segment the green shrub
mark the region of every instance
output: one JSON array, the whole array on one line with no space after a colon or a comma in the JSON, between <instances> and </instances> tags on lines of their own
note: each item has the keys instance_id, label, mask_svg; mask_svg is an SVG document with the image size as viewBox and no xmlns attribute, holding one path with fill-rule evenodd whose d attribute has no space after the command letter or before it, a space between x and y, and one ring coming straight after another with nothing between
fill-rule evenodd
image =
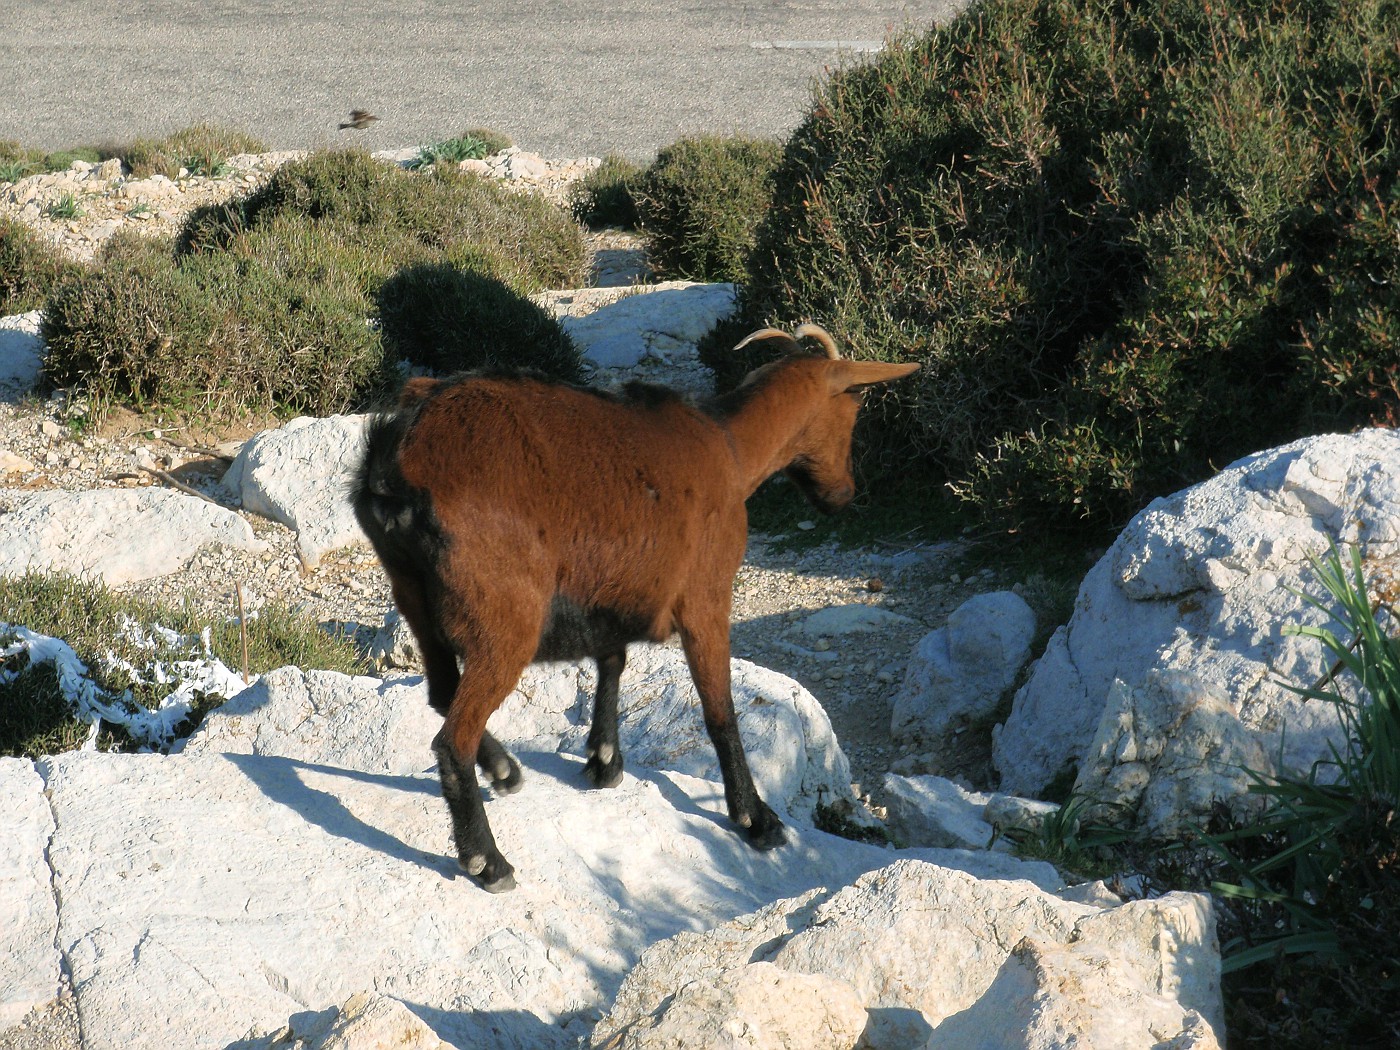
<instances>
[{"instance_id":1,"label":"green shrub","mask_svg":"<svg viewBox=\"0 0 1400 1050\"><path fill-rule=\"evenodd\" d=\"M477 368L529 368L567 381L580 382L584 379L581 356L554 316L487 273L442 263L431 263L402 269L384 284L380 293L380 315L384 344L394 355L442 374Z\"/></svg>"},{"instance_id":2,"label":"green shrub","mask_svg":"<svg viewBox=\"0 0 1400 1050\"><path fill-rule=\"evenodd\" d=\"M635 230L640 221L633 188L639 184L644 171L639 165L617 154L608 154L597 168L574 183L570 190L570 203L575 219L591 227L616 227Z\"/></svg>"},{"instance_id":3,"label":"green shrub","mask_svg":"<svg viewBox=\"0 0 1400 1050\"><path fill-rule=\"evenodd\" d=\"M0 215L0 316L40 309L50 292L64 279L82 271L82 266L66 259L59 251L44 244L28 226L16 219Z\"/></svg>"},{"instance_id":4,"label":"green shrub","mask_svg":"<svg viewBox=\"0 0 1400 1050\"><path fill-rule=\"evenodd\" d=\"M1313 567L1327 594L1308 599L1331 615L1344 634L1321 628L1293 629L1320 640L1333 665L1312 688L1296 688L1302 696L1336 708L1348 739L1305 777L1256 777L1254 788L1267 802L1265 816L1255 823L1213 840L1231 870L1234 880L1214 885L1231 903L1239 933L1223 946L1225 971L1238 994L1230 1034L1243 1044L1258 1038L1272 1046L1393 1046L1400 1035L1400 1010L1394 994L1400 987L1400 714L1400 641L1395 638L1396 611L1386 598L1369 598L1362 555L1351 547L1346 565L1336 551Z\"/></svg>"},{"instance_id":5,"label":"green shrub","mask_svg":"<svg viewBox=\"0 0 1400 1050\"><path fill-rule=\"evenodd\" d=\"M0 140L0 182L12 182L35 174L67 170L76 159L94 163L115 155L111 150L100 147L80 147L52 152L26 147L13 140Z\"/></svg>"},{"instance_id":6,"label":"green shrub","mask_svg":"<svg viewBox=\"0 0 1400 1050\"><path fill-rule=\"evenodd\" d=\"M756 229L770 203L772 173L782 154L782 145L770 140L741 137L702 136L682 139L660 151L633 191L652 266L660 275L706 281L737 281L745 278L745 260L753 246Z\"/></svg>"},{"instance_id":7,"label":"green shrub","mask_svg":"<svg viewBox=\"0 0 1400 1050\"><path fill-rule=\"evenodd\" d=\"M65 641L87 667L89 680L107 697L116 698L129 689L133 703L153 710L173 687L155 669L200 654L191 639L208 629L209 653L234 670L242 667L241 635L235 618L206 622L184 609L120 595L105 587L63 574L29 573L22 576L0 578L0 624L26 629ZM0 750L0 755L36 757L77 748L86 739L88 727L76 719L52 664L30 665L25 655L16 652L0 662ZM247 619L248 669L254 675L289 664L354 674L364 669L350 641L330 636L314 622L280 607L270 607ZM199 696L181 733L189 733L221 697ZM98 742L105 747L129 748L141 743L108 728ZM157 625L185 637L177 643L150 630ZM0 643L8 643L15 635L0 627Z\"/></svg>"},{"instance_id":8,"label":"green shrub","mask_svg":"<svg viewBox=\"0 0 1400 1050\"><path fill-rule=\"evenodd\" d=\"M474 139L484 144L487 156L499 153L514 145L513 140L507 135L494 129L482 127L471 127L462 132L459 137Z\"/></svg>"},{"instance_id":9,"label":"green shrub","mask_svg":"<svg viewBox=\"0 0 1400 1050\"><path fill-rule=\"evenodd\" d=\"M328 415L380 394L393 380L377 336L367 322L373 308L367 283L375 271L370 244L288 222L251 233L226 252L173 255L170 245L132 235L113 238L94 269L61 285L46 304L41 331L48 345L47 374L58 385L82 384L100 406L131 401L138 407L232 419L277 410Z\"/></svg>"},{"instance_id":10,"label":"green shrub","mask_svg":"<svg viewBox=\"0 0 1400 1050\"><path fill-rule=\"evenodd\" d=\"M208 124L199 124L178 131L160 140L143 139L115 151L136 178L146 178L154 174L162 174L169 178L177 178L182 167L192 174L212 176L222 173L229 157L246 153L261 153L269 151L266 144L242 131Z\"/></svg>"},{"instance_id":11,"label":"green shrub","mask_svg":"<svg viewBox=\"0 0 1400 1050\"><path fill-rule=\"evenodd\" d=\"M473 356L470 345L481 331L499 332L499 322L469 312L487 302L517 321L528 313L504 294L459 296L461 335L450 336L451 317L416 295L417 282L394 274L441 266L493 278L520 296L548 284L579 284L585 257L579 229L559 209L543 200L508 193L487 180L449 170L417 176L357 152L327 152L284 166L265 186L243 198L191 214L174 247L128 237L115 237L93 271L63 283L45 308L44 335L49 345L47 372L58 384L84 384L100 405L131 399L140 406L234 417L271 411L331 413L376 400L399 379L385 341L409 350L428 328L433 340L419 355ZM519 332L538 334L542 342L533 349L517 334L508 345L518 363L558 372L561 333L542 324L521 322ZM429 311L434 323L403 321L410 308L395 301L400 293ZM379 313L388 323L370 324Z\"/></svg>"},{"instance_id":12,"label":"green shrub","mask_svg":"<svg viewBox=\"0 0 1400 1050\"><path fill-rule=\"evenodd\" d=\"M546 287L570 287L582 283L586 273L585 249L579 230L558 207L539 196L511 193L495 181L446 167L417 175L378 161L362 150L322 151L282 166L264 186L233 202L197 210L187 221L179 239L182 251L212 251L227 245L232 237L288 214L310 221L378 231L381 237L401 242L408 263L425 251L442 253L450 260L492 260L493 274L521 292L530 293Z\"/></svg>"},{"instance_id":13,"label":"green shrub","mask_svg":"<svg viewBox=\"0 0 1400 1050\"><path fill-rule=\"evenodd\" d=\"M860 358L923 361L918 377L887 392L868 435L866 471L896 477L921 468L990 514L1118 524L1151 497L1196 480L1241 454L1313 431L1387 418L1397 376L1395 245L1400 18L1390 0L1244 0L1108 5L1081 0L984 0L946 26L891 42L876 61L838 72L819 87L774 176L773 200L751 260L742 311L745 324L821 322ZM710 344L705 357L731 382L760 360Z\"/></svg>"}]
</instances>

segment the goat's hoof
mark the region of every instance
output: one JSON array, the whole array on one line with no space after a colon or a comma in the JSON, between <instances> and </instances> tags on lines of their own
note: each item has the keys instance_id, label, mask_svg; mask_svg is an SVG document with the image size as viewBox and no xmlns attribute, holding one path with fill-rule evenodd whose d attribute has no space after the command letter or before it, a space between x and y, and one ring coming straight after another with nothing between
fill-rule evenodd
<instances>
[{"instance_id":1,"label":"goat's hoof","mask_svg":"<svg viewBox=\"0 0 1400 1050\"><path fill-rule=\"evenodd\" d=\"M516 887L513 866L498 853L493 856L477 854L469 858L459 861L460 867L484 889L492 893L506 892Z\"/></svg>"},{"instance_id":2,"label":"goat's hoof","mask_svg":"<svg viewBox=\"0 0 1400 1050\"><path fill-rule=\"evenodd\" d=\"M512 794L520 790L523 784L523 776L520 766L513 758L507 757L500 767L492 770L492 786L496 793L502 795Z\"/></svg>"},{"instance_id":3,"label":"goat's hoof","mask_svg":"<svg viewBox=\"0 0 1400 1050\"><path fill-rule=\"evenodd\" d=\"M482 888L488 892L495 894L507 892L515 889L517 884L513 873L508 873L492 882L479 881Z\"/></svg>"},{"instance_id":4,"label":"goat's hoof","mask_svg":"<svg viewBox=\"0 0 1400 1050\"><path fill-rule=\"evenodd\" d=\"M613 788L622 782L624 766L621 753L613 751L609 761L604 761L597 755L590 755L584 768L585 774L596 788Z\"/></svg>"},{"instance_id":5,"label":"goat's hoof","mask_svg":"<svg viewBox=\"0 0 1400 1050\"><path fill-rule=\"evenodd\" d=\"M760 850L769 850L785 844L787 840L785 828L782 822L769 806L760 801L758 810L749 821L739 821L746 839L753 848Z\"/></svg>"}]
</instances>

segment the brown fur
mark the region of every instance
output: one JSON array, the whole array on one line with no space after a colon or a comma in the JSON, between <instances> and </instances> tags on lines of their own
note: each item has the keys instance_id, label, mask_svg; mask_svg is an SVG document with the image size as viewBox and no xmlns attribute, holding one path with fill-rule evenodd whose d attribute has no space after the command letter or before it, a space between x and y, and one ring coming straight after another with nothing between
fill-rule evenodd
<instances>
[{"instance_id":1,"label":"brown fur","mask_svg":"<svg viewBox=\"0 0 1400 1050\"><path fill-rule=\"evenodd\" d=\"M679 632L720 762L731 816L762 849L782 842L782 824L757 795L738 738L729 686L729 620L732 583L747 544L746 498L770 475L785 468L821 508L835 511L851 500L850 441L862 387L906 376L917 368L792 355L754 372L741 388L706 411L652 388L641 396L614 398L530 377L471 376L450 382L416 379L405 385L398 415L371 443L355 506L391 577L396 602L424 648L431 700L446 716L436 747L462 865L491 890L513 886L512 869L495 848L475 784L474 757L506 791L519 784L519 769L486 731L486 721L534 658L591 656L600 662L600 683L589 747L588 775L605 787L622 776L616 726L616 687L629 641L659 641Z\"/></svg>"}]
</instances>

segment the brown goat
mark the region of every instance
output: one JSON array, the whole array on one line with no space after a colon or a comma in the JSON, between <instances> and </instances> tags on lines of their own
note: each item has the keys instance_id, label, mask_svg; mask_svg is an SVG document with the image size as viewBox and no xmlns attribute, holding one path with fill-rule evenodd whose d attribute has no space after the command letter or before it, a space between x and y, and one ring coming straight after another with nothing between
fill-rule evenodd
<instances>
[{"instance_id":1,"label":"brown goat","mask_svg":"<svg viewBox=\"0 0 1400 1050\"><path fill-rule=\"evenodd\" d=\"M446 719L433 743L460 864L489 891L512 888L513 868L498 851L486 818L472 760L507 794L520 787L520 768L485 728L531 661L592 657L600 672L584 772L599 787L615 786L623 776L617 724L618 686L629 642L663 640L679 632L722 772L729 814L755 848L770 849L785 841L782 823L755 791L736 725L730 687L729 622L733 579L744 557L747 532L746 499L771 475L784 469L819 508L834 512L852 500L851 436L863 388L907 376L919 366L841 360L828 333L806 324L793 335L765 328L743 341L813 338L827 351L825 356L789 355L752 372L740 387L702 410L665 388L633 383L616 396L520 375L469 374L449 380L415 379L405 386L398 409L374 420L354 494L355 514L386 568L397 606L420 643L432 706Z\"/></svg>"}]
</instances>

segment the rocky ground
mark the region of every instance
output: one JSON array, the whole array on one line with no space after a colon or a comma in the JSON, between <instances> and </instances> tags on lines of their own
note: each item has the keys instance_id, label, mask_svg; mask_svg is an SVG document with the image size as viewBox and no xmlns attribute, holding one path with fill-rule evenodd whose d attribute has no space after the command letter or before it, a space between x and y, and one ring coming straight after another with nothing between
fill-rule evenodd
<instances>
[{"instance_id":1,"label":"rocky ground","mask_svg":"<svg viewBox=\"0 0 1400 1050\"><path fill-rule=\"evenodd\" d=\"M794 519L789 536L754 536L734 588L733 653L796 678L822 702L852 763L853 776L879 812L880 780L886 771L922 772L918 757L899 753L889 741L891 702L913 645L963 601L980 591L1018 584L989 570L966 577L959 573L960 545L892 541L854 550L828 545L804 548L790 538L801 536L805 522ZM218 483L241 435L197 433L162 420L115 412L96 426L79 403L62 393L0 404L0 487L88 489L108 486L187 485L227 504L230 499ZM277 523L250 516L254 529L269 544L264 554L208 550L175 575L129 588L169 602L187 602L215 617L234 614L238 588L252 609L270 601L294 606L329 627L365 639L379 626L391 604L384 577L367 549L339 552L308 573L295 552L294 533ZM0 211L19 215L76 258L91 258L104 240L126 224L168 235L188 209L258 185L287 155L235 159L222 179L130 180L109 166L33 178L0 188ZM79 1046L78 1021L70 999L61 999L0 1037L0 1050L56 1050ZM590 168L591 162L549 162L516 153L483 164L485 172L561 201L571 180ZM647 278L644 251L635 235L613 231L590 234L594 285L625 285ZM849 605L875 606L894 614L870 630L848 622L822 630L807 630L806 620L818 611ZM66 194L77 200L80 217L54 219L51 204ZM967 772L980 771L974 746Z\"/></svg>"}]
</instances>

